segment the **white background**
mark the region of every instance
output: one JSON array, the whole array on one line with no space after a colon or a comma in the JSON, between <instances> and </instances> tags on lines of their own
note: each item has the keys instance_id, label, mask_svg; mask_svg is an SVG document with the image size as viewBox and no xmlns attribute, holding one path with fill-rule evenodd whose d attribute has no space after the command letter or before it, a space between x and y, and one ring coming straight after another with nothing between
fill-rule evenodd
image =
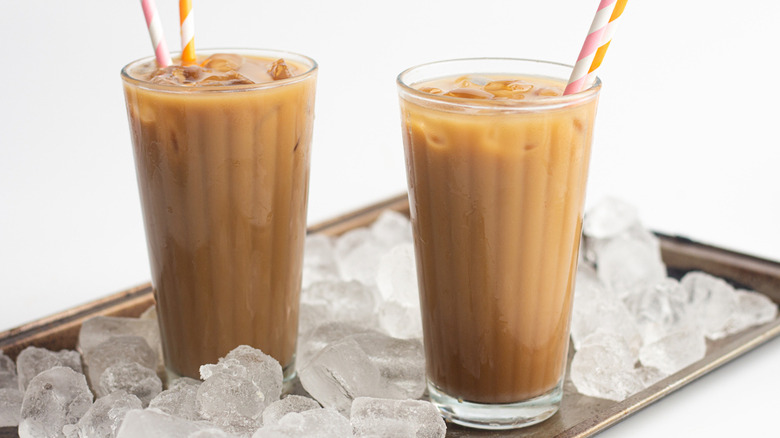
<instances>
[{"instance_id":1,"label":"white background","mask_svg":"<svg viewBox=\"0 0 780 438\"><path fill-rule=\"evenodd\" d=\"M3 58L0 68L0 331L148 281L149 271L119 72L126 62L152 54L139 1L0 1L0 36ZM588 192L588 205L607 195L619 196L637 205L646 224L656 229L780 262L780 141L778 137L780 4L771 0L736 3L724 0L630 1L600 73L603 83ZM314 57L320 64L309 210L310 224L405 191L405 179L394 76L406 67L438 59L481 56L527 57L574 63L598 0L367 1L361 0L234 1L196 0L196 47L265 47L297 51ZM610 429L603 436L754 436L776 434L776 394L780 393L780 343L777 339ZM157 0L170 47L178 47L176 1Z\"/></svg>"}]
</instances>

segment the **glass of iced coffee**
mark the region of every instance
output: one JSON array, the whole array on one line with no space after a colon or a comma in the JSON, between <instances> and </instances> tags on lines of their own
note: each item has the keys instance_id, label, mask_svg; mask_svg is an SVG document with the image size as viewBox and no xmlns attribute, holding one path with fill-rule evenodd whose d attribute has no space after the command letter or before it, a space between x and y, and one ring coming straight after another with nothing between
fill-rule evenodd
<instances>
[{"instance_id":1,"label":"glass of iced coffee","mask_svg":"<svg viewBox=\"0 0 780 438\"><path fill-rule=\"evenodd\" d=\"M571 66L533 60L484 58L436 62L408 69L398 77L411 215L415 243L430 397L447 419L466 426L491 429L517 428L537 423L555 414L560 403L569 339L569 324L592 136L600 82L577 94L562 96Z\"/></svg>"},{"instance_id":2,"label":"glass of iced coffee","mask_svg":"<svg viewBox=\"0 0 780 438\"><path fill-rule=\"evenodd\" d=\"M293 376L306 215L317 63L299 54L266 50L203 50L192 65L159 68L153 57L127 64L122 73L155 297L167 368L170 374L199 378L199 365L216 362L239 344L251 345L279 360L287 380Z\"/></svg>"}]
</instances>

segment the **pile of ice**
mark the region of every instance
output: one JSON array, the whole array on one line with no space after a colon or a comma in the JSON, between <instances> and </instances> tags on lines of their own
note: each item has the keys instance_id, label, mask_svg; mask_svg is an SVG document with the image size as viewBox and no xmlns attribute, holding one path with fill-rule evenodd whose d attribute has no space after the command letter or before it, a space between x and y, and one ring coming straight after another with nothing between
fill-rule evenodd
<instances>
[{"instance_id":1,"label":"pile of ice","mask_svg":"<svg viewBox=\"0 0 780 438\"><path fill-rule=\"evenodd\" d=\"M620 401L656 382L702 359L706 355L707 339L716 340L753 326L769 322L776 317L778 307L765 296L756 292L736 289L723 280L702 272L689 272L679 280L669 277L661 256L658 239L642 226L635 208L617 199L606 198L586 213L583 225L583 246L576 280L571 330L571 336L576 352L571 363L570 376L578 391L586 395Z\"/></svg>"},{"instance_id":2,"label":"pile of ice","mask_svg":"<svg viewBox=\"0 0 780 438\"><path fill-rule=\"evenodd\" d=\"M19 437L113 437L125 414L130 410L145 408L162 390L162 382L158 374L162 367L159 329L156 320L147 316L140 318L101 317L84 322L80 331L78 351L64 350L56 352L30 345L19 353L15 364L8 358L0 353L0 405L0 426L19 426Z\"/></svg>"},{"instance_id":3,"label":"pile of ice","mask_svg":"<svg viewBox=\"0 0 780 438\"><path fill-rule=\"evenodd\" d=\"M202 365L199 379L181 378L169 383L165 391L159 377L163 371L160 337L155 315L150 311L140 318L96 317L82 324L77 351L54 352L30 346L19 354L16 363L0 353L0 427L19 425L20 437L202 438L206 437L253 438L288 437L444 437L447 427L433 404L422 400L426 386L419 303L410 222L403 215L386 211L371 227L355 229L335 238L318 234L306 237L297 366L302 391L282 398L282 368L276 360L255 349L242 345L214 364ZM582 257L575 287L572 338L576 351L570 369L570 377L580 393L618 401L704 357L707 339L717 339L775 318L778 308L762 294L735 289L722 280L700 272L689 273L679 281L668 277L660 256L658 240L641 226L634 208L615 200L606 200L585 215Z\"/></svg>"},{"instance_id":4,"label":"pile of ice","mask_svg":"<svg viewBox=\"0 0 780 438\"><path fill-rule=\"evenodd\" d=\"M396 399L420 399L426 389L425 368L421 322L411 229L408 219L399 213L389 211L382 214L370 227L351 230L335 239L324 235L312 235L307 238L304 255L303 287L301 296L300 329L297 357L300 381L305 389L324 406L346 414L350 411L352 401L359 397L382 397Z\"/></svg>"},{"instance_id":5,"label":"pile of ice","mask_svg":"<svg viewBox=\"0 0 780 438\"><path fill-rule=\"evenodd\" d=\"M20 437L117 437L121 438L188 437L360 437L385 436L435 438L444 437L447 428L437 409L430 402L420 400L426 388L420 314L409 220L396 212L386 212L370 227L353 230L336 239L320 235L308 236L305 252L297 367L303 392L282 397L282 368L276 360L249 346L239 346L215 364L204 364L200 369L200 380L183 378L172 381L164 391L159 376L164 373L159 331L153 310L139 318L97 317L83 323L77 351L54 352L30 346L20 353L16 364L0 354L0 388L12 388L0 390L0 426L18 424Z\"/></svg>"},{"instance_id":6,"label":"pile of ice","mask_svg":"<svg viewBox=\"0 0 780 438\"><path fill-rule=\"evenodd\" d=\"M349 231L335 239L321 234L309 235L306 240L303 273L303 288L301 300L301 335L304 342L307 332L321 324L323 319L372 327L398 338L422 339L422 332L411 226L408 219L399 213L386 210L370 227L358 228Z\"/></svg>"},{"instance_id":7,"label":"pile of ice","mask_svg":"<svg viewBox=\"0 0 780 438\"><path fill-rule=\"evenodd\" d=\"M148 359L147 353L132 343L124 354L119 347L111 351L120 355L115 364L105 368L97 386L88 386L87 381L92 371L81 373L79 352L66 350L56 352L28 346L19 356L16 365L0 352L0 375L3 388L0 393L0 426L18 426L20 438L99 438L107 437L130 438L197 438L214 437L237 438L317 437L326 438L385 436L388 430L398 437L444 437L446 427L436 408L427 401L364 397L354 398L346 412L324 407L313 398L292 394L281 399L283 385L282 368L276 360L256 349L241 345L214 364L203 365L200 370L201 380L182 378L174 380L165 391L161 391L159 378L150 379L139 362ZM118 364L134 364L131 371L109 371ZM108 391L102 381L116 382L117 388ZM114 318L112 323L134 322L127 318ZM111 338L118 343L126 334ZM96 362L102 368L104 362Z\"/></svg>"}]
</instances>

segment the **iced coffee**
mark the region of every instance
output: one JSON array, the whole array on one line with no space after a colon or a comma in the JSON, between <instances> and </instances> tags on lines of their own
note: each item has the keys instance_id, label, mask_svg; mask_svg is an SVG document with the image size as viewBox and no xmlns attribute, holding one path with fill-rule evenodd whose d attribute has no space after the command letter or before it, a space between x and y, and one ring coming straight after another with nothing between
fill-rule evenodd
<instances>
[{"instance_id":1,"label":"iced coffee","mask_svg":"<svg viewBox=\"0 0 780 438\"><path fill-rule=\"evenodd\" d=\"M301 279L317 66L313 60L293 53L266 51L232 51L228 53L201 53L194 65L159 68L153 58L130 63L122 73L148 247L154 293L157 304L166 364L170 373L197 378L199 365L215 362L239 344L251 345L276 358L284 368L286 378L292 376L297 335L299 294Z\"/></svg>"},{"instance_id":2,"label":"iced coffee","mask_svg":"<svg viewBox=\"0 0 780 438\"><path fill-rule=\"evenodd\" d=\"M570 70L565 66L534 61L481 59L433 63L411 69L398 76L411 214L414 233L430 396L445 416L458 423L481 428L510 428L536 423L554 414L560 401L569 335L569 326L590 151L599 85L572 96L562 96Z\"/></svg>"}]
</instances>

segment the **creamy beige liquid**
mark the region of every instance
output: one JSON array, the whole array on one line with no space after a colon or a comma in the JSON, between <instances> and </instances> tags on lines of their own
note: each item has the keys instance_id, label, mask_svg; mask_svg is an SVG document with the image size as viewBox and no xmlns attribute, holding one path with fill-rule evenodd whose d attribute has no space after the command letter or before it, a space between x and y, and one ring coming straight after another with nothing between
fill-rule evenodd
<instances>
[{"instance_id":1,"label":"creamy beige liquid","mask_svg":"<svg viewBox=\"0 0 780 438\"><path fill-rule=\"evenodd\" d=\"M268 71L275 59L239 57L242 65L238 75L229 65L225 72L174 67L174 72L155 71L154 63L128 71L130 76L142 81L140 85L126 79L124 85L148 245L153 284L168 369L178 374L197 378L199 365L215 362L239 344L257 347L279 360L288 375L292 369L297 335L299 301L316 74L266 87L246 87L248 83L274 81ZM310 67L287 63L296 74L305 73ZM231 92L206 90L201 87L231 88ZM146 87L152 81L167 87Z\"/></svg>"},{"instance_id":2,"label":"creamy beige liquid","mask_svg":"<svg viewBox=\"0 0 780 438\"><path fill-rule=\"evenodd\" d=\"M562 379L568 343L570 313L596 100L583 104L522 114L478 109L455 111L433 103L421 103L401 98L401 103L424 330L428 378L439 390L455 398L478 403L511 403L539 396L553 389ZM534 100L560 94L566 83L534 77L463 77L420 83L414 87L434 94L483 100Z\"/></svg>"}]
</instances>

